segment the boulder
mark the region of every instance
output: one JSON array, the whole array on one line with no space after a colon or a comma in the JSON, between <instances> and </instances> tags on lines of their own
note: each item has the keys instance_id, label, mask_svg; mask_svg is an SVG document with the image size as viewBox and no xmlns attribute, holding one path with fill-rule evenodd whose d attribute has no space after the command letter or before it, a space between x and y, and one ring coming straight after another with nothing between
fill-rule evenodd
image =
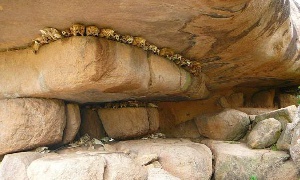
<instances>
[{"instance_id":1,"label":"boulder","mask_svg":"<svg viewBox=\"0 0 300 180\"><path fill-rule=\"evenodd\" d=\"M109 137L116 139L125 139L137 137L144 135L157 130L159 122L157 109L153 108L150 108L151 110L148 111L149 108L143 108L144 107L137 108L127 107L129 108L107 109L99 109L98 112L100 118L103 124L105 130Z\"/></svg>"},{"instance_id":2,"label":"boulder","mask_svg":"<svg viewBox=\"0 0 300 180\"><path fill-rule=\"evenodd\" d=\"M234 93L229 96L227 97L221 97L219 100L220 105L224 108L234 108L243 107L244 103L244 94L242 93Z\"/></svg>"},{"instance_id":3,"label":"boulder","mask_svg":"<svg viewBox=\"0 0 300 180\"><path fill-rule=\"evenodd\" d=\"M257 115L255 119L255 121L256 123L265 119L272 118L276 119L276 120L280 121L281 125L282 125L282 129L286 129L285 128L287 124L288 123L292 123L297 117L297 111L298 111L296 106L295 105L291 105L293 106L290 106L276 110Z\"/></svg>"},{"instance_id":4,"label":"boulder","mask_svg":"<svg viewBox=\"0 0 300 180\"><path fill-rule=\"evenodd\" d=\"M161 165L164 170L168 172L172 175L181 179L197 180L200 179L207 180L211 178L212 172L212 156L211 152L204 144L194 143L188 140L181 139L177 140L167 139L151 139L149 140L135 140L129 141L119 142L114 145L118 151L122 151L126 150L131 152L132 157L135 153L137 157L149 154L157 154Z\"/></svg>"},{"instance_id":5,"label":"boulder","mask_svg":"<svg viewBox=\"0 0 300 180\"><path fill-rule=\"evenodd\" d=\"M264 179L272 177L275 179L279 179L284 174L290 174L286 177L298 177L297 172L295 168L291 169L285 168L291 162L287 161L290 157L288 153L283 151L275 151L264 149L256 150L248 148L246 144L240 143L223 142L219 141L209 140L203 140L202 143L206 144L212 151L214 155L214 164L215 170L214 175L214 179L222 180L229 179L249 179L252 177L257 177L257 179ZM277 171L281 171L282 174L277 174L279 177L274 176Z\"/></svg>"},{"instance_id":6,"label":"boulder","mask_svg":"<svg viewBox=\"0 0 300 180\"><path fill-rule=\"evenodd\" d=\"M58 143L62 142L63 134L66 122L66 118L65 107L64 102L60 100L42 99L28 98L21 98L15 99L0 100L0 127L2 130L0 133L0 154L4 154L23 150L35 148L41 146L47 146Z\"/></svg>"},{"instance_id":7,"label":"boulder","mask_svg":"<svg viewBox=\"0 0 300 180\"><path fill-rule=\"evenodd\" d=\"M299 101L297 97L297 96L290 94L279 94L278 98L280 107L282 108L293 105L298 105L298 101Z\"/></svg>"},{"instance_id":8,"label":"boulder","mask_svg":"<svg viewBox=\"0 0 300 180\"><path fill-rule=\"evenodd\" d=\"M86 108L82 108L81 111L81 116L82 122L80 128L80 135L83 136L86 134L87 134L92 138L100 139L106 136L105 134L106 134L102 123L98 115L97 111L92 109Z\"/></svg>"},{"instance_id":9,"label":"boulder","mask_svg":"<svg viewBox=\"0 0 300 180\"><path fill-rule=\"evenodd\" d=\"M281 123L275 119L273 118L268 118L270 119L266 119L257 123L250 133L247 138L247 143L251 148L256 149L262 149L268 147L277 142L278 138L280 137L281 129Z\"/></svg>"},{"instance_id":10,"label":"boulder","mask_svg":"<svg viewBox=\"0 0 300 180\"><path fill-rule=\"evenodd\" d=\"M246 133L248 129L248 127L250 123L249 116L245 113L232 109L226 109L221 112L213 114L202 115L195 118L195 122L201 135L207 137L211 139L222 140L238 140L242 138Z\"/></svg>"},{"instance_id":11,"label":"boulder","mask_svg":"<svg viewBox=\"0 0 300 180\"><path fill-rule=\"evenodd\" d=\"M278 139L277 146L279 150L288 150L290 146L293 132L295 127L298 123L300 119L299 120L298 113L297 115L298 111L297 106L294 105L276 110L258 115L255 117L254 124L258 123L260 121L265 120L263 119L273 118L277 120L281 123L282 128L282 132L280 138Z\"/></svg>"},{"instance_id":12,"label":"boulder","mask_svg":"<svg viewBox=\"0 0 300 180\"><path fill-rule=\"evenodd\" d=\"M253 95L251 99L252 107L262 107L267 108L274 107L274 103L275 91L273 90L268 90L264 91L260 91L254 94Z\"/></svg>"},{"instance_id":13,"label":"boulder","mask_svg":"<svg viewBox=\"0 0 300 180\"><path fill-rule=\"evenodd\" d=\"M37 54L34 54L31 49L23 49L18 51L0 52L0 93L0 99L19 97L32 97L53 98L62 99L74 102L84 103L89 102L104 102L143 97L164 97L168 95L180 96L191 85L191 77L186 71L170 62L165 58L155 55L147 56L147 52L142 49L102 38L90 37L79 37L77 36L58 40L49 44L42 46Z\"/></svg>"},{"instance_id":14,"label":"boulder","mask_svg":"<svg viewBox=\"0 0 300 180\"><path fill-rule=\"evenodd\" d=\"M80 111L79 106L76 104L67 104L66 107L66 126L64 130L64 133L62 143L65 144L69 143L69 142L73 141L77 134L79 130L81 122Z\"/></svg>"},{"instance_id":15,"label":"boulder","mask_svg":"<svg viewBox=\"0 0 300 180\"><path fill-rule=\"evenodd\" d=\"M36 152L20 152L22 153L7 154L2 161L0 167L0 179L3 180L9 180L13 179L20 180L29 180L27 174L27 169L31 162L35 160L43 157L48 154L44 154Z\"/></svg>"},{"instance_id":16,"label":"boulder","mask_svg":"<svg viewBox=\"0 0 300 180\"><path fill-rule=\"evenodd\" d=\"M106 164L105 159L101 156L97 156L78 154L65 154L63 155L54 155L46 157L41 158L34 161L30 164L27 170L27 173L30 180L41 180L39 179L48 180L54 180L77 179L95 179L100 180L104 179L104 171Z\"/></svg>"}]
</instances>

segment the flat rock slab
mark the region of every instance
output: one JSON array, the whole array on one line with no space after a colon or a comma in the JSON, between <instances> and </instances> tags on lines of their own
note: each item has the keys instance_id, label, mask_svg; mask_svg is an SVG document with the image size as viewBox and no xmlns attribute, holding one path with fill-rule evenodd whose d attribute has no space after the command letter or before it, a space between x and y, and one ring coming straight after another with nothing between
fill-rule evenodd
<instances>
[{"instance_id":1,"label":"flat rock slab","mask_svg":"<svg viewBox=\"0 0 300 180\"><path fill-rule=\"evenodd\" d=\"M0 170L0 179L3 180L9 180L13 179L20 180L29 180L27 174L27 169L31 162L35 160L43 157L48 154L43 154L36 152L24 152L20 153L17 153L5 155L5 156L1 163Z\"/></svg>"},{"instance_id":2,"label":"flat rock slab","mask_svg":"<svg viewBox=\"0 0 300 180\"><path fill-rule=\"evenodd\" d=\"M67 154L63 155L54 155L41 158L34 161L30 164L27 170L27 173L30 180L38 180L42 179L45 180L58 180L75 179L79 180L90 179L95 179L100 180L104 179L104 170L106 163L105 159L101 156L97 156L78 154Z\"/></svg>"},{"instance_id":3,"label":"flat rock slab","mask_svg":"<svg viewBox=\"0 0 300 180\"><path fill-rule=\"evenodd\" d=\"M159 128L159 121L158 110L155 108L146 108L142 107L138 108L129 107L127 108L119 108L115 109L111 108L107 109L99 109L98 112L100 118L103 124L105 130L109 137L116 139L128 139L142 136L155 131Z\"/></svg>"},{"instance_id":4,"label":"flat rock slab","mask_svg":"<svg viewBox=\"0 0 300 180\"><path fill-rule=\"evenodd\" d=\"M28 149L46 145L49 145L61 142L63 137L63 133L65 126L66 122L65 105L63 101L59 100L42 99L28 98L20 98L18 99L14 99L0 100L0 129L3 129L0 132L0 154L4 154Z\"/></svg>"},{"instance_id":5,"label":"flat rock slab","mask_svg":"<svg viewBox=\"0 0 300 180\"><path fill-rule=\"evenodd\" d=\"M89 102L98 102L113 101L125 99L143 97L147 95L148 98L179 94L187 90L191 82L191 75L185 71L166 59L156 55L147 55L147 52L139 48L108 40L102 38L90 37L72 37L53 42L40 48L39 52L35 54L29 49L6 52L0 52L0 99L18 97L41 97L63 99L82 103Z\"/></svg>"},{"instance_id":6,"label":"flat rock slab","mask_svg":"<svg viewBox=\"0 0 300 180\"><path fill-rule=\"evenodd\" d=\"M209 180L212 174L212 156L211 152L207 146L198 143L194 143L189 140L179 139L152 139L148 140L136 140L119 142L113 145L117 151L130 151L132 156L134 156L134 154L138 157L142 157L146 155L153 154L157 154L159 163L161 164L163 169L170 173L172 175L181 179L197 180L201 179L205 180Z\"/></svg>"},{"instance_id":7,"label":"flat rock slab","mask_svg":"<svg viewBox=\"0 0 300 180\"><path fill-rule=\"evenodd\" d=\"M286 168L286 166L291 166L285 164L291 162L287 161L290 157L288 153L283 151L274 151L265 149L263 150L255 150L248 148L244 143L236 144L228 142L217 141L209 140L203 140L202 143L206 144L212 151L214 155L215 167L214 178L219 180L226 179L249 179L253 176L255 176L259 179L280 179L281 175L274 172L280 171L284 174L293 173L288 175L291 177L299 178L297 174L296 166L292 166L291 168ZM275 177L276 173L279 177Z\"/></svg>"}]
</instances>

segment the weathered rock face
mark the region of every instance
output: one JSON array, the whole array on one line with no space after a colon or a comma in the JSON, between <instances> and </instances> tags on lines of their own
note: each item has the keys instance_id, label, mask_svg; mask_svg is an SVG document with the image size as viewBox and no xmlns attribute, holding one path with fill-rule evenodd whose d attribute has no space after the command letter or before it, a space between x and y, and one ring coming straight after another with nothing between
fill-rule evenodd
<instances>
[{"instance_id":1,"label":"weathered rock face","mask_svg":"<svg viewBox=\"0 0 300 180\"><path fill-rule=\"evenodd\" d=\"M119 108L117 109L99 109L98 112L100 118L103 124L105 130L109 137L116 139L125 139L137 137L153 132L157 130L159 126L158 111L154 108Z\"/></svg>"},{"instance_id":2,"label":"weathered rock face","mask_svg":"<svg viewBox=\"0 0 300 180\"><path fill-rule=\"evenodd\" d=\"M242 138L246 133L248 129L248 127L250 123L249 116L246 114L242 112L235 110L231 109L227 109L223 111L222 112L211 115L206 115L198 116L195 120L195 122L201 135L212 139L221 140L238 140Z\"/></svg>"},{"instance_id":3,"label":"weathered rock face","mask_svg":"<svg viewBox=\"0 0 300 180\"><path fill-rule=\"evenodd\" d=\"M276 1L271 0L261 1L254 1L246 0L225 2L219 0L212 2L205 1L201 2L181 1L163 1L157 0L136 4L136 1L130 0L125 3L109 2L103 3L102 1L96 2L89 0L75 4L70 2L63 4L56 0L49 2L45 2L37 4L33 0L25 4L16 4L9 1L1 3L2 22L0 27L2 35L0 46L2 50L13 47L23 46L36 37L39 29L45 26L53 26L59 29L64 29L70 26L70 22L81 22L88 25L92 24L102 27L110 27L122 34L127 34L144 37L151 42L161 47L170 47L192 59L196 59L202 63L202 71L212 80L207 84L211 88L216 89L224 87L231 87L238 84L245 86L251 86L288 85L299 81L299 44L300 25L298 20L299 16L299 2L294 0L286 1L282 0ZM51 12L56 9L56 15ZM15 16L22 13L22 17ZM21 28L18 24L23 24ZM14 9L18 9L17 13Z\"/></svg>"},{"instance_id":4,"label":"weathered rock face","mask_svg":"<svg viewBox=\"0 0 300 180\"><path fill-rule=\"evenodd\" d=\"M42 158L36 160L31 163L27 169L27 173L30 180L37 180L41 179L50 180L58 179L56 180L75 179L86 179L93 178L101 180L105 178L103 178L104 173L104 169L106 165L105 159L101 156L95 156L87 155L79 154L81 155L75 154L70 154L68 155L55 155Z\"/></svg>"},{"instance_id":5,"label":"weathered rock face","mask_svg":"<svg viewBox=\"0 0 300 180\"><path fill-rule=\"evenodd\" d=\"M0 133L0 154L4 154L37 147L45 145L49 145L61 142L63 137L63 134L66 122L65 105L62 101L58 100L39 99L29 98L23 98L19 99L0 100L0 127L2 130Z\"/></svg>"},{"instance_id":6,"label":"weathered rock face","mask_svg":"<svg viewBox=\"0 0 300 180\"><path fill-rule=\"evenodd\" d=\"M270 119L266 119L257 123L250 133L247 138L247 143L251 148L258 149L262 149L266 147L268 147L277 142L278 138L280 137L281 131L281 123L277 120L273 118L268 118Z\"/></svg>"},{"instance_id":7,"label":"weathered rock face","mask_svg":"<svg viewBox=\"0 0 300 180\"><path fill-rule=\"evenodd\" d=\"M263 107L270 108L274 107L274 100L275 92L274 90L271 90L267 91L261 91L254 94L251 99L251 103L253 107Z\"/></svg>"},{"instance_id":8,"label":"weathered rock face","mask_svg":"<svg viewBox=\"0 0 300 180\"><path fill-rule=\"evenodd\" d=\"M279 94L279 103L281 108L282 108L293 105L297 105L299 100L298 99L295 95L287 94Z\"/></svg>"},{"instance_id":9,"label":"weathered rock face","mask_svg":"<svg viewBox=\"0 0 300 180\"><path fill-rule=\"evenodd\" d=\"M11 180L12 178L15 179L29 180L27 176L27 169L31 162L37 159L41 158L46 155L44 154L43 154L35 152L23 152L21 153L9 154L5 156L2 162L1 161L0 172L0 179L5 180Z\"/></svg>"},{"instance_id":10,"label":"weathered rock face","mask_svg":"<svg viewBox=\"0 0 300 180\"><path fill-rule=\"evenodd\" d=\"M156 55L147 56L147 52L139 48L103 39L92 37L72 37L70 38L57 41L45 46L41 48L38 54L34 54L29 50L21 50L16 52L0 53L0 99L18 97L48 97L75 101L80 102L99 102L112 101L132 98L136 98L147 95L149 98L154 97L162 97L168 95L179 95L188 90L192 80L190 74L179 68L171 62L164 58Z\"/></svg>"},{"instance_id":11,"label":"weathered rock face","mask_svg":"<svg viewBox=\"0 0 300 180\"><path fill-rule=\"evenodd\" d=\"M283 151L259 150L253 150L249 148L244 144L234 144L226 143L219 141L206 140L201 141L208 146L212 151L214 155L215 159L215 166L214 179L249 179L253 176L255 176L259 179L280 179L284 173L285 174L295 180L299 178L298 172L295 168L295 166L290 166L291 161L287 161L290 157L288 153ZM286 168L286 166L291 167L291 169Z\"/></svg>"},{"instance_id":12,"label":"weathered rock face","mask_svg":"<svg viewBox=\"0 0 300 180\"><path fill-rule=\"evenodd\" d=\"M163 169L167 171L174 176L183 179L197 180L200 179L210 179L212 172L212 156L211 152L205 145L201 144L194 143L188 140L163 140L160 139L156 140L145 140L140 141L138 140L122 142L117 143L114 145L118 151L123 151L136 152L137 156L141 156L147 154L157 154L161 165Z\"/></svg>"}]
</instances>

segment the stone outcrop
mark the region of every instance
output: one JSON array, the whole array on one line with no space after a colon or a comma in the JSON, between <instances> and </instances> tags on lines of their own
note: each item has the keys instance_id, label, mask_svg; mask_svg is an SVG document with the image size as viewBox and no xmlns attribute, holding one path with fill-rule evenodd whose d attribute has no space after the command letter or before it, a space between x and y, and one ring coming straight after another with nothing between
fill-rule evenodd
<instances>
[{"instance_id":1,"label":"stone outcrop","mask_svg":"<svg viewBox=\"0 0 300 180\"><path fill-rule=\"evenodd\" d=\"M157 110L154 108L133 108L127 107L129 108L107 109L99 109L98 112L100 118L103 124L105 130L109 137L116 139L128 139L145 135L149 133L153 132L157 130L159 126L159 119Z\"/></svg>"},{"instance_id":2,"label":"stone outcrop","mask_svg":"<svg viewBox=\"0 0 300 180\"><path fill-rule=\"evenodd\" d=\"M262 149L268 147L277 142L278 138L280 137L281 131L281 123L277 120L273 118L269 118L261 121L257 123L253 129L251 131L247 138L247 144L252 148Z\"/></svg>"},{"instance_id":3,"label":"stone outcrop","mask_svg":"<svg viewBox=\"0 0 300 180\"><path fill-rule=\"evenodd\" d=\"M49 145L61 142L63 138L63 134L66 122L65 105L63 101L57 100L46 99L25 98L2 100L0 100L0 126L2 130L0 133L0 154L5 154L13 152L35 148L40 146Z\"/></svg>"},{"instance_id":4,"label":"stone outcrop","mask_svg":"<svg viewBox=\"0 0 300 180\"><path fill-rule=\"evenodd\" d=\"M195 119L195 122L201 135L207 137L211 139L222 140L238 140L242 138L246 133L248 129L248 127L250 123L249 116L246 114L242 112L235 110L231 109L227 109L219 113L199 116Z\"/></svg>"},{"instance_id":5,"label":"stone outcrop","mask_svg":"<svg viewBox=\"0 0 300 180\"><path fill-rule=\"evenodd\" d=\"M130 0L125 3L117 4L113 2L106 3L89 0L75 4L69 3L62 4L56 0L51 3L42 3L36 4L33 0L25 4L16 5L9 1L1 3L1 11L4 17L0 27L3 31L0 47L3 51L10 48L24 46L37 36L41 27L46 26L54 26L59 29L65 29L70 26L70 22L79 22L96 25L102 28L110 27L122 34L129 34L133 36L141 36L160 47L169 47L202 63L202 71L211 79L207 83L211 89L216 89L238 85L245 86L265 86L299 84L299 48L298 44L300 31L299 14L299 2L294 0L280 1L267 0L262 2L257 0L253 1L246 0L226 2L220 1L202 3L178 1L166 2L165 6L161 6L161 1L156 0L137 5L135 1ZM22 14L22 17L16 18L16 14ZM9 8L14 6L17 12ZM21 28L15 24L24 24ZM40 18L36 20L37 13ZM25 18L32 20L26 22ZM94 17L106 17L104 19ZM56 14L52 13L55 8Z\"/></svg>"},{"instance_id":6,"label":"stone outcrop","mask_svg":"<svg viewBox=\"0 0 300 180\"><path fill-rule=\"evenodd\" d=\"M293 180L297 180L299 177L298 171L291 161L287 161L290 157L288 153L283 151L261 150L255 150L248 148L245 144L239 143L238 144L218 141L207 140L203 140L202 143L206 144L212 151L215 157L214 162L215 162L214 167L215 167L214 176L215 179L250 179L251 177L255 177L258 179L280 179L284 174L287 175L286 178L289 177ZM286 168L288 167L292 169Z\"/></svg>"}]
</instances>

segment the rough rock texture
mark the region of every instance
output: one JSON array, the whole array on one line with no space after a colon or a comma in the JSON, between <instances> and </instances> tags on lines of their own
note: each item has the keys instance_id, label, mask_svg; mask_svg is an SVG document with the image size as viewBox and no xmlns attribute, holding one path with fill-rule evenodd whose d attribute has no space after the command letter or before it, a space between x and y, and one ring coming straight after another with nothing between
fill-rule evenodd
<instances>
[{"instance_id":1,"label":"rough rock texture","mask_svg":"<svg viewBox=\"0 0 300 180\"><path fill-rule=\"evenodd\" d=\"M224 108L234 108L243 107L244 103L244 97L243 93L234 93L229 96L227 97L221 97L219 101L220 105Z\"/></svg>"},{"instance_id":2,"label":"rough rock texture","mask_svg":"<svg viewBox=\"0 0 300 180\"><path fill-rule=\"evenodd\" d=\"M27 173L30 180L41 180L39 179L48 180L53 180L80 179L95 179L100 180L104 179L103 177L104 173L104 169L106 165L105 159L101 156L96 156L79 154L70 154L66 155L55 155L41 158L36 160L31 163L27 170Z\"/></svg>"},{"instance_id":3,"label":"rough rock texture","mask_svg":"<svg viewBox=\"0 0 300 180\"><path fill-rule=\"evenodd\" d=\"M250 133L247 138L247 143L251 148L256 149L262 149L268 147L277 142L278 138L280 137L281 131L281 123L277 120L273 118L268 118L270 119L266 119L257 123Z\"/></svg>"},{"instance_id":4,"label":"rough rock texture","mask_svg":"<svg viewBox=\"0 0 300 180\"><path fill-rule=\"evenodd\" d=\"M150 168L148 171L148 180L180 180L180 178L178 178L172 175L166 171L160 168Z\"/></svg>"},{"instance_id":5,"label":"rough rock texture","mask_svg":"<svg viewBox=\"0 0 300 180\"><path fill-rule=\"evenodd\" d=\"M299 45L298 47L300 30L299 13L299 1L291 0L286 1L282 0L275 1L271 0L260 1L256 0L223 1L219 0L213 1L177 1L162 0L144 1L138 5L134 0L123 2L110 1L106 3L89 0L74 3L70 2L60 3L62 1L47 1L36 4L36 1L31 0L24 4L16 4L11 1L5 1L1 3L2 22L0 26L1 34L0 49L5 50L13 47L22 46L28 43L38 35L40 29L46 26L52 26L59 29L66 29L74 22L80 22L88 25L92 24L102 27L110 27L122 34L130 34L134 36L141 36L160 47L170 47L190 58L198 60L202 63L202 71L212 80L207 84L211 90L225 87L231 87L238 84L242 86L262 86L299 84ZM54 9L56 13L52 14Z\"/></svg>"},{"instance_id":6,"label":"rough rock texture","mask_svg":"<svg viewBox=\"0 0 300 180\"><path fill-rule=\"evenodd\" d=\"M270 108L274 107L274 103L275 91L273 90L270 90L266 91L262 91L255 93L252 97L251 102L253 107L261 107Z\"/></svg>"},{"instance_id":7,"label":"rough rock texture","mask_svg":"<svg viewBox=\"0 0 300 180\"><path fill-rule=\"evenodd\" d=\"M290 147L289 151L292 159L293 161L296 165L299 171L300 171L300 143L296 144Z\"/></svg>"},{"instance_id":8,"label":"rough rock texture","mask_svg":"<svg viewBox=\"0 0 300 180\"><path fill-rule=\"evenodd\" d=\"M27 169L31 162L46 155L47 154L43 154L36 152L20 152L22 153L17 153L5 155L5 156L1 163L0 170L0 179L5 180L9 180L13 179L20 180L28 180L27 173Z\"/></svg>"},{"instance_id":9,"label":"rough rock texture","mask_svg":"<svg viewBox=\"0 0 300 180\"><path fill-rule=\"evenodd\" d=\"M66 144L74 140L75 137L79 130L81 122L80 111L79 106L76 104L67 104L66 107L66 126L64 130L64 133L62 143L65 144Z\"/></svg>"},{"instance_id":10,"label":"rough rock texture","mask_svg":"<svg viewBox=\"0 0 300 180\"><path fill-rule=\"evenodd\" d=\"M299 101L297 97L295 95L287 94L279 94L278 100L279 98L279 104L281 108L282 108L293 105L298 105L298 101Z\"/></svg>"},{"instance_id":11,"label":"rough rock texture","mask_svg":"<svg viewBox=\"0 0 300 180\"><path fill-rule=\"evenodd\" d=\"M2 130L0 133L0 154L5 154L10 152L14 152L42 146L49 145L61 142L63 137L63 131L65 127L66 121L65 106L63 102L59 100L43 99L25 98L16 99L0 100L0 127Z\"/></svg>"},{"instance_id":12,"label":"rough rock texture","mask_svg":"<svg viewBox=\"0 0 300 180\"><path fill-rule=\"evenodd\" d=\"M141 156L145 154L157 154L159 158L159 161L163 169L167 171L174 176L183 179L195 180L202 179L210 179L212 172L212 155L210 150L206 146L202 144L194 143L188 140L167 140L158 139L156 140L138 140L122 142L119 142L114 145L118 151L123 151L125 150L138 155L136 156Z\"/></svg>"},{"instance_id":13,"label":"rough rock texture","mask_svg":"<svg viewBox=\"0 0 300 180\"><path fill-rule=\"evenodd\" d=\"M152 95L159 94L157 95L166 94L174 94L179 93L188 89L189 86L191 81L191 75L171 62L158 56L154 55L151 54L148 59L150 68L151 78L149 88L150 91Z\"/></svg>"},{"instance_id":14,"label":"rough rock texture","mask_svg":"<svg viewBox=\"0 0 300 180\"><path fill-rule=\"evenodd\" d=\"M249 116L246 114L242 112L235 110L231 109L227 109L219 113L199 116L195 119L195 122L201 135L207 137L211 139L222 140L238 140L242 138L246 133L248 129L248 127L250 123Z\"/></svg>"},{"instance_id":15,"label":"rough rock texture","mask_svg":"<svg viewBox=\"0 0 300 180\"><path fill-rule=\"evenodd\" d=\"M300 176L300 172L297 168L295 164L292 160L288 160L282 164L278 165L278 167L271 169L268 173L265 178L267 180L284 180L282 179L291 180L299 180Z\"/></svg>"},{"instance_id":16,"label":"rough rock texture","mask_svg":"<svg viewBox=\"0 0 300 180\"><path fill-rule=\"evenodd\" d=\"M117 108L119 109L99 109L98 112L100 118L103 124L105 130L109 137L116 139L125 139L142 136L148 134L146 133L152 132L158 129L159 121L156 108L150 108L152 110L148 111L149 108Z\"/></svg>"},{"instance_id":17,"label":"rough rock texture","mask_svg":"<svg viewBox=\"0 0 300 180\"><path fill-rule=\"evenodd\" d=\"M255 118L254 124L262 120L269 118L273 118L277 120L281 123L282 131L280 138L278 139L277 146L280 150L288 150L291 143L292 137L293 132L295 127L299 121L300 120L297 114L298 112L297 106L293 105L291 106L290 106L273 111L258 115Z\"/></svg>"},{"instance_id":18,"label":"rough rock texture","mask_svg":"<svg viewBox=\"0 0 300 180\"><path fill-rule=\"evenodd\" d=\"M167 137L188 138L198 138L201 136L195 123L193 120L191 120L174 126L169 126L166 128L160 129Z\"/></svg>"},{"instance_id":19,"label":"rough rock texture","mask_svg":"<svg viewBox=\"0 0 300 180\"><path fill-rule=\"evenodd\" d=\"M291 105L293 106L290 106L273 111L258 115L257 117L256 115L255 121L258 122L268 118L272 118L276 119L281 122L282 127L284 130L287 124L287 123L291 123L296 119L297 107L295 105Z\"/></svg>"},{"instance_id":20,"label":"rough rock texture","mask_svg":"<svg viewBox=\"0 0 300 180\"><path fill-rule=\"evenodd\" d=\"M299 172L300 170L300 123L298 123L298 124L295 128L293 134L291 142L291 145L289 150L292 158L296 165L297 165ZM298 107L299 109L300 107L300 106Z\"/></svg>"},{"instance_id":21,"label":"rough rock texture","mask_svg":"<svg viewBox=\"0 0 300 180\"><path fill-rule=\"evenodd\" d=\"M147 179L147 170L142 166L138 164L132 159L126 155L122 153L117 153L113 154L104 154L103 156L106 161L106 168L104 174L104 179L110 180L121 179L140 179L142 180Z\"/></svg>"},{"instance_id":22,"label":"rough rock texture","mask_svg":"<svg viewBox=\"0 0 300 180\"><path fill-rule=\"evenodd\" d=\"M278 109L272 108L237 108L237 110L241 111L249 115L258 115L268 113L272 111L276 110Z\"/></svg>"},{"instance_id":23,"label":"rough rock texture","mask_svg":"<svg viewBox=\"0 0 300 180\"><path fill-rule=\"evenodd\" d=\"M68 100L80 102L101 102L142 97L148 94L148 98L155 97L162 97L166 95L179 94L187 90L192 80L189 74L175 66L165 58L154 56L147 56L147 52L139 48L107 40L102 38L88 37L72 37L67 39L59 40L44 46L40 50L37 55L29 50L24 50L5 52L0 52L0 99L18 97L48 97Z\"/></svg>"},{"instance_id":24,"label":"rough rock texture","mask_svg":"<svg viewBox=\"0 0 300 180\"><path fill-rule=\"evenodd\" d=\"M244 144L234 144L222 142L221 141L203 140L202 142L208 146L212 151L214 155L215 166L214 178L219 180L224 179L250 179L251 176L255 176L259 179L264 179L271 177L275 179L280 179L284 173L289 175L287 177L297 177L297 172L294 168L290 169L284 167L289 165L291 161L287 161L290 157L288 153L283 151L259 150L253 150L249 148ZM278 178L275 173L273 173L280 170L283 174L277 174Z\"/></svg>"},{"instance_id":25,"label":"rough rock texture","mask_svg":"<svg viewBox=\"0 0 300 180\"><path fill-rule=\"evenodd\" d=\"M81 110L81 114L82 122L80 128L80 136L85 136L83 135L87 134L92 138L100 139L106 136L105 134L105 130L96 110L94 110L86 108L82 108Z\"/></svg>"}]
</instances>

